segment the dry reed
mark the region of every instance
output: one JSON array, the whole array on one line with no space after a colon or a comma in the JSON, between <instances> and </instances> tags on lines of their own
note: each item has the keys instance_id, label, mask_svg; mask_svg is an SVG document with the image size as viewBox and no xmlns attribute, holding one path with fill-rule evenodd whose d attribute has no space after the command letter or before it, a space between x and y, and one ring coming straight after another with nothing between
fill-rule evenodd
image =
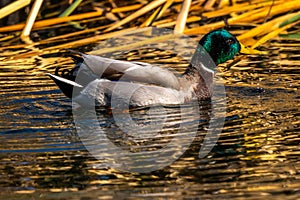
<instances>
[{"instance_id":1,"label":"dry reed","mask_svg":"<svg viewBox=\"0 0 300 200\"><path fill-rule=\"evenodd\" d=\"M52 51L58 51L63 48L74 48L97 42L97 41L119 36L134 31L138 31L138 28L147 27L151 26L160 28L164 27L173 28L175 33L182 33L190 35L195 35L204 34L216 28L223 28L227 25L234 26L239 30L238 39L252 48L255 48L271 39L275 38L279 34L296 26L300 21L300 7L299 0L258 0L246 1L210 0L206 1L202 0L154 0L144 4L139 1L131 5L118 6L116 2L112 0L108 0L112 7L108 8L102 7L101 4L94 4L94 12L89 12L78 14L69 15L77 8L81 6L81 1L76 1L60 17L48 19L42 19L35 21L35 17L25 23L27 24L18 24L4 27L0 27L0 42L6 41L7 45L12 40L11 33L17 33L23 31L22 37L28 37L33 32L41 28L45 30L61 25L76 21L81 22L86 19L98 19L100 15L103 20L102 26L90 27L86 26L85 30L81 30L71 33L66 33L43 39L29 43L34 46L51 42L57 42L66 38L66 42L56 45L55 44L34 53L19 55L22 56L30 56ZM12 13L8 11L10 4L7 7L0 9L0 18ZM18 9L27 5L29 1L19 0L14 3L18 5ZM83 36L88 33L90 33L88 37L74 41L71 40L76 36ZM2 45L2 50L6 48L13 48L10 46ZM18 44L13 47L25 46L28 44ZM109 21L106 16L111 16L110 18L116 22ZM28 23L32 23L30 27L26 29L30 24Z\"/></svg>"}]
</instances>

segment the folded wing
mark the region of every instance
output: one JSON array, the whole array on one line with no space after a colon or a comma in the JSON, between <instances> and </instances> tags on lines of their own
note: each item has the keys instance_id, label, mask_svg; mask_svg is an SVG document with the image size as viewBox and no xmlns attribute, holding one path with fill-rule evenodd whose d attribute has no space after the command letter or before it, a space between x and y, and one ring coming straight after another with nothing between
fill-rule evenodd
<instances>
[{"instance_id":1,"label":"folded wing","mask_svg":"<svg viewBox=\"0 0 300 200\"><path fill-rule=\"evenodd\" d=\"M154 66L146 63L138 62L131 62L111 59L98 56L82 54L83 60L83 64L87 66L92 72L100 78L104 78L112 80L117 74L121 81L134 82L145 83L157 85L164 87L176 89L176 90L180 89L180 85L177 76L169 70Z\"/></svg>"}]
</instances>

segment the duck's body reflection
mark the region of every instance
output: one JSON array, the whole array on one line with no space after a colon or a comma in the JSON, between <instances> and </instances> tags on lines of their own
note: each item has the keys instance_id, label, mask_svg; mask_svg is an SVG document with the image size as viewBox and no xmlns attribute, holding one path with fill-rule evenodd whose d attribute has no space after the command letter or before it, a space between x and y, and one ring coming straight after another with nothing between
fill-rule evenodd
<instances>
[{"instance_id":1,"label":"duck's body reflection","mask_svg":"<svg viewBox=\"0 0 300 200\"><path fill-rule=\"evenodd\" d=\"M210 119L211 109L210 101L203 101L202 105L197 102L193 102L189 104L175 107L165 107L159 106L148 108L144 108L125 110L115 110L112 112L102 108L94 110L84 110L81 108L73 111L74 118L78 134L81 140L87 149L95 158L103 161L103 166L115 168L125 171L140 172L148 172L163 168L169 165L178 159L189 147L197 135L203 135L204 130L208 129Z\"/></svg>"}]
</instances>

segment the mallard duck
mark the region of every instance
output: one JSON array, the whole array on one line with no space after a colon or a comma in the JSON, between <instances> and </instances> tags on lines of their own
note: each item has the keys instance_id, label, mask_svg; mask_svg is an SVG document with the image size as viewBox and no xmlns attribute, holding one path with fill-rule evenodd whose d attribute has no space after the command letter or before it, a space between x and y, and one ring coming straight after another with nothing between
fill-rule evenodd
<instances>
[{"instance_id":1,"label":"mallard duck","mask_svg":"<svg viewBox=\"0 0 300 200\"><path fill-rule=\"evenodd\" d=\"M190 63L184 73L178 76L168 69L141 62L131 62L111 59L93 55L80 54L80 57L74 57L76 64L75 68L70 71L64 69L59 75L59 68L57 68L54 75L48 74L55 82L65 95L81 105L86 105L90 104L90 100L95 101L100 106L111 106L113 100L117 99L120 102L124 101L133 107L141 106L160 105L170 105L186 103L196 99L201 100L211 98L214 73L217 65L225 62L231 59L241 51L241 45L234 35L223 29L217 29L203 36L199 42Z\"/></svg>"}]
</instances>

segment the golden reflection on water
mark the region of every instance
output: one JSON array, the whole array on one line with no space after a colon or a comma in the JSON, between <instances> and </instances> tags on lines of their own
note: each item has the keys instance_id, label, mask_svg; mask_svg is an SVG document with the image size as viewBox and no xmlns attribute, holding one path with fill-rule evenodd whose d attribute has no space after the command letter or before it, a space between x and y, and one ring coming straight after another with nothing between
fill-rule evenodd
<instances>
[{"instance_id":1,"label":"golden reflection on water","mask_svg":"<svg viewBox=\"0 0 300 200\"><path fill-rule=\"evenodd\" d=\"M247 196L253 198L274 196L287 199L296 199L300 195L299 135L300 118L299 103L299 45L292 45L290 40L277 40L264 47L271 52L269 56L249 56L230 69L225 66L221 67L218 73L223 79L226 87L227 103L226 120L217 144L212 151L203 159L198 158L199 149L206 132L209 117L209 105L204 102L203 111L207 111L199 121L197 136L184 154L176 161L169 166L154 172L143 174L124 172L103 165L103 161L95 159L83 146L76 132L72 115L71 102L65 97L44 73L54 71L56 66L64 65L69 69L73 65L71 59L52 55L22 59L10 59L10 55L16 55L19 51L3 53L0 63L0 97L1 101L0 124L0 170L1 178L0 185L2 198L12 199L33 197L46 199L91 198L99 197L106 198L132 198L136 199L149 198L207 198L238 199ZM174 58L174 52L146 49L112 56L135 61L158 62L168 67L174 67L181 73L188 61L182 58ZM124 136L118 132L107 109L98 119L115 140ZM129 139L123 145L130 143L139 147L155 143L134 142ZM174 124L182 122L178 115L169 115L170 121ZM166 134L171 134L174 129L172 125L166 128ZM169 137L163 136L161 145L168 143ZM138 111L136 118L142 120L143 111Z\"/></svg>"}]
</instances>

